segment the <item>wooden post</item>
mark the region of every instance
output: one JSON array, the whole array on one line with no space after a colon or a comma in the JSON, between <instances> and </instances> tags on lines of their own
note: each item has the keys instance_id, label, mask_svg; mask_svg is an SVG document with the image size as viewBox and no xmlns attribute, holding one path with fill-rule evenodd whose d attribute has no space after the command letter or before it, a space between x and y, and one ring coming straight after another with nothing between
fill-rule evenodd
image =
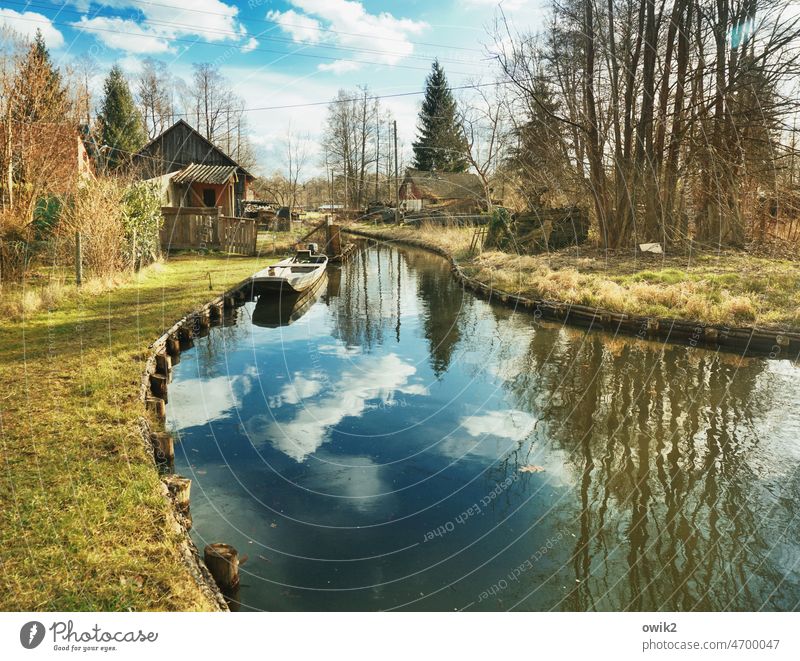
<instances>
[{"instance_id":1,"label":"wooden post","mask_svg":"<svg viewBox=\"0 0 800 661\"><path fill-rule=\"evenodd\" d=\"M156 463L172 463L174 460L174 443L172 435L166 432L154 432L150 434L153 447L154 455Z\"/></svg>"},{"instance_id":2,"label":"wooden post","mask_svg":"<svg viewBox=\"0 0 800 661\"><path fill-rule=\"evenodd\" d=\"M165 402L163 399L156 397L148 396L146 399L146 409L155 415L157 419L162 420L166 419L166 413Z\"/></svg>"},{"instance_id":3,"label":"wooden post","mask_svg":"<svg viewBox=\"0 0 800 661\"><path fill-rule=\"evenodd\" d=\"M222 318L224 311L224 307L223 303L216 303L211 305L209 309L211 318L215 320Z\"/></svg>"},{"instance_id":4,"label":"wooden post","mask_svg":"<svg viewBox=\"0 0 800 661\"><path fill-rule=\"evenodd\" d=\"M166 351L157 353L155 357L156 361L156 372L168 378L172 368L172 362L170 357Z\"/></svg>"},{"instance_id":5,"label":"wooden post","mask_svg":"<svg viewBox=\"0 0 800 661\"><path fill-rule=\"evenodd\" d=\"M177 510L182 513L188 513L190 506L190 499L191 479L176 475L166 475L162 479L175 503Z\"/></svg>"},{"instance_id":6,"label":"wooden post","mask_svg":"<svg viewBox=\"0 0 800 661\"><path fill-rule=\"evenodd\" d=\"M329 224L327 228L328 232L327 247L328 247L327 252L329 257L338 257L342 252L341 248L340 225Z\"/></svg>"},{"instance_id":7,"label":"wooden post","mask_svg":"<svg viewBox=\"0 0 800 661\"><path fill-rule=\"evenodd\" d=\"M223 592L229 592L235 589L239 583L239 561L238 552L232 545L221 543L215 543L204 546L204 561L215 581Z\"/></svg>"},{"instance_id":8,"label":"wooden post","mask_svg":"<svg viewBox=\"0 0 800 661\"><path fill-rule=\"evenodd\" d=\"M160 374L150 374L149 378L151 391L154 396L163 399L165 404L168 402L167 391L167 376Z\"/></svg>"},{"instance_id":9,"label":"wooden post","mask_svg":"<svg viewBox=\"0 0 800 661\"><path fill-rule=\"evenodd\" d=\"M76 230L75 266L76 270L76 285L81 287L82 281L82 238L80 232Z\"/></svg>"},{"instance_id":10,"label":"wooden post","mask_svg":"<svg viewBox=\"0 0 800 661\"><path fill-rule=\"evenodd\" d=\"M180 354L180 342L178 337L174 335L170 335L167 339L165 345L166 350L169 355L173 358L173 364L175 364L174 357Z\"/></svg>"}]
</instances>

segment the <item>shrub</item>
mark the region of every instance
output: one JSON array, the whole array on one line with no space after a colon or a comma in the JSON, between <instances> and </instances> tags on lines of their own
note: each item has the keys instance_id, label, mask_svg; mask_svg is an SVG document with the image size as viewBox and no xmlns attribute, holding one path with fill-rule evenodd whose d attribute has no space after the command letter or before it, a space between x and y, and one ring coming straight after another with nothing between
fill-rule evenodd
<instances>
[{"instance_id":1,"label":"shrub","mask_svg":"<svg viewBox=\"0 0 800 661\"><path fill-rule=\"evenodd\" d=\"M492 211L488 224L487 235L485 243L485 247L502 249L506 247L512 236L511 229L511 217L507 209L500 207L495 207Z\"/></svg>"},{"instance_id":2,"label":"shrub","mask_svg":"<svg viewBox=\"0 0 800 661\"><path fill-rule=\"evenodd\" d=\"M77 190L69 204L65 205L58 228L61 240L60 245L68 251L61 259L66 263L74 259L75 233L80 231L84 266L92 276L109 276L124 268L126 244L122 210L122 198L124 190L120 182L113 179L98 179L84 182Z\"/></svg>"},{"instance_id":3,"label":"shrub","mask_svg":"<svg viewBox=\"0 0 800 661\"><path fill-rule=\"evenodd\" d=\"M135 182L127 187L122 197L122 220L125 233L126 245L125 251L128 262L137 269L156 260L160 253L159 231L163 220L161 212L161 196L157 185L146 182Z\"/></svg>"}]
</instances>

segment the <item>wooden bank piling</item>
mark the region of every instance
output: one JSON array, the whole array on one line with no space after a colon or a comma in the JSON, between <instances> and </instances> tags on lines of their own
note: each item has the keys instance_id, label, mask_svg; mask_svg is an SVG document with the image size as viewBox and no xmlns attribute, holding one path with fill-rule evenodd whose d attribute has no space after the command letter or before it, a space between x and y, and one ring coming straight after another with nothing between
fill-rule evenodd
<instances>
[{"instance_id":1,"label":"wooden bank piling","mask_svg":"<svg viewBox=\"0 0 800 661\"><path fill-rule=\"evenodd\" d=\"M223 543L214 543L206 546L204 550L204 561L215 581L224 593L229 594L239 586L239 557L238 552L233 546Z\"/></svg>"},{"instance_id":2,"label":"wooden bank piling","mask_svg":"<svg viewBox=\"0 0 800 661\"><path fill-rule=\"evenodd\" d=\"M157 463L164 463L171 464L174 460L174 441L172 435L166 432L153 432L151 435L151 441L153 446L154 456Z\"/></svg>"}]
</instances>

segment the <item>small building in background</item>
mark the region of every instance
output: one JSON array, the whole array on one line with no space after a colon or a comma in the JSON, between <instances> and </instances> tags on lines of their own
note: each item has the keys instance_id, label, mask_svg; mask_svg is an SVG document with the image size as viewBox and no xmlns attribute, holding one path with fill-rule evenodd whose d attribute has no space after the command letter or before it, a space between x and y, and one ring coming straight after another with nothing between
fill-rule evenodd
<instances>
[{"instance_id":1,"label":"small building in background","mask_svg":"<svg viewBox=\"0 0 800 661\"><path fill-rule=\"evenodd\" d=\"M222 207L224 216L243 216L245 202L253 197L250 188L255 177L222 150L181 119L152 140L133 157L133 168L140 178L157 182L161 187L164 206L175 207Z\"/></svg>"},{"instance_id":2,"label":"small building in background","mask_svg":"<svg viewBox=\"0 0 800 661\"><path fill-rule=\"evenodd\" d=\"M399 191L399 198L406 211L415 212L426 210L446 210L461 213L473 213L486 207L485 191L481 179L474 173L456 173L407 169Z\"/></svg>"}]
</instances>

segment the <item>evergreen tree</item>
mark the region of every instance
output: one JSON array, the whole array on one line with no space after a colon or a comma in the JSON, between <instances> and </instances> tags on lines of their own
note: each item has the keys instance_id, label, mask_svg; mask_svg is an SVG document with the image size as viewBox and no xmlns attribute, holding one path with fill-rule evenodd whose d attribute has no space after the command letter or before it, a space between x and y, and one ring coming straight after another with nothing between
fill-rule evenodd
<instances>
[{"instance_id":1,"label":"evergreen tree","mask_svg":"<svg viewBox=\"0 0 800 661\"><path fill-rule=\"evenodd\" d=\"M418 139L413 143L414 157L414 167L421 170L434 170L450 172L464 172L468 166L466 158L467 145L463 133L456 116L457 112L456 103L448 86L445 73L438 60L434 60L431 72L426 80L425 96L419 116Z\"/></svg>"},{"instance_id":2,"label":"evergreen tree","mask_svg":"<svg viewBox=\"0 0 800 661\"><path fill-rule=\"evenodd\" d=\"M146 142L146 135L142 116L136 107L127 81L119 65L113 65L104 84L104 97L99 118L102 144L108 148L107 164L110 169L116 169L128 162L131 154L139 150Z\"/></svg>"},{"instance_id":3,"label":"evergreen tree","mask_svg":"<svg viewBox=\"0 0 800 661\"><path fill-rule=\"evenodd\" d=\"M68 109L67 95L58 70L52 62L41 31L37 29L35 37L15 77L11 99L11 111L14 119L25 123L62 121Z\"/></svg>"}]
</instances>

